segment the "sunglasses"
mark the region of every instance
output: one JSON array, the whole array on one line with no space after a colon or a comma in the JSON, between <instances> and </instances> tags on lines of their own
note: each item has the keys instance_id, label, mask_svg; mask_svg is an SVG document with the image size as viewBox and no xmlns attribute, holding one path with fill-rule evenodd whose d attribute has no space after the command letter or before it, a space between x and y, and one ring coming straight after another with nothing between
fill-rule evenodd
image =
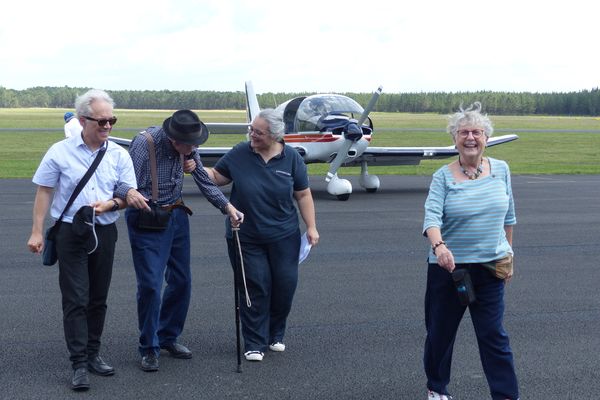
<instances>
[{"instance_id":1,"label":"sunglasses","mask_svg":"<svg viewBox=\"0 0 600 400\"><path fill-rule=\"evenodd\" d=\"M85 116L83 116L84 118L88 120L97 122L100 127L104 127L108 122L111 126L114 126L115 125L117 121L117 117L112 117L108 119L96 119L91 117Z\"/></svg>"}]
</instances>

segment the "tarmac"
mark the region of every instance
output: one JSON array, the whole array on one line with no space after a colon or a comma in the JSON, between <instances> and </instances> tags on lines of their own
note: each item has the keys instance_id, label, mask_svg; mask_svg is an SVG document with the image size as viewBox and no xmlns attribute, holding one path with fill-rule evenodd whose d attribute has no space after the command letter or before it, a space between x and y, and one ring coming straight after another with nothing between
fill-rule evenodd
<instances>
[{"instance_id":1,"label":"tarmac","mask_svg":"<svg viewBox=\"0 0 600 400\"><path fill-rule=\"evenodd\" d=\"M184 333L179 340L193 351L193 359L180 361L161 353L159 372L149 374L140 370L137 343L136 284L124 218L118 220L119 235L101 354L117 371L111 378L90 375L91 389L81 394L70 390L71 369L64 340L57 267L42 267L40 256L30 253L26 245L30 232L35 185L29 180L0 180L0 399L418 399L427 398L422 361L425 333L423 310L428 242L421 235L423 207L431 177L405 176L381 176L381 187L377 193L366 193L357 184L358 177L350 177L356 191L343 203L326 193L323 177L311 176L321 242L300 266L300 278L285 338L286 352L268 352L261 363L242 362L242 373L237 373L233 279L224 241L224 217L204 198L187 176L183 197L192 210L192 260L193 278L192 301ZM512 176L518 222L514 235L516 272L506 291L505 325L511 340L522 399L577 399L594 397L600 393L600 270L598 263L600 232L600 176L596 175ZM471 322L467 312L458 333L454 353L450 391L456 400L491 398L482 369Z\"/></svg>"}]
</instances>

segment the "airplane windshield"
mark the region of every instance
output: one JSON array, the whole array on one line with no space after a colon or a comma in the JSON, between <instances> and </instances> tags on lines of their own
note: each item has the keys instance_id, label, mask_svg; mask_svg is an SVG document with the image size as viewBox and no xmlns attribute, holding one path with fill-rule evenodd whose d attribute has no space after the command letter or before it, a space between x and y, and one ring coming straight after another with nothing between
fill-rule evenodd
<instances>
[{"instance_id":1,"label":"airplane windshield","mask_svg":"<svg viewBox=\"0 0 600 400\"><path fill-rule=\"evenodd\" d=\"M296 115L296 126L298 131L316 131L320 130L320 122L325 116L333 114L345 115L351 118L358 119L363 112L363 108L355 101L345 96L339 95L330 94L326 95L317 95L306 97L298 107Z\"/></svg>"}]
</instances>

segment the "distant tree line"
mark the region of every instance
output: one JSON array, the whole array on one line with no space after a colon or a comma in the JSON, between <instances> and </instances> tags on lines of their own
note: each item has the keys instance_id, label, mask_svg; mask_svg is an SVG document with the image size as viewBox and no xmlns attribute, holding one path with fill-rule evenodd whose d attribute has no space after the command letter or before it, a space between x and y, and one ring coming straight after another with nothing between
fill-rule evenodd
<instances>
[{"instance_id":1,"label":"distant tree line","mask_svg":"<svg viewBox=\"0 0 600 400\"><path fill-rule=\"evenodd\" d=\"M600 115L600 88L575 92L534 93L530 92L495 92L489 91L449 93L443 92L415 93L383 93L376 106L376 111L385 112L408 112L419 113L426 112L447 114L457 110L461 104L467 106L475 101L481 101L486 112L495 115L563 115L596 116ZM118 108L127 109L233 109L240 110L245 109L245 94L241 92L210 91L132 90L109 90ZM0 86L0 108L40 107L45 108L72 108L76 97L85 92L88 88L54 87L37 87L20 90L7 89ZM264 93L257 96L262 107L273 107L293 97L310 95L308 93ZM354 99L363 106L368 103L372 93L341 93Z\"/></svg>"}]
</instances>

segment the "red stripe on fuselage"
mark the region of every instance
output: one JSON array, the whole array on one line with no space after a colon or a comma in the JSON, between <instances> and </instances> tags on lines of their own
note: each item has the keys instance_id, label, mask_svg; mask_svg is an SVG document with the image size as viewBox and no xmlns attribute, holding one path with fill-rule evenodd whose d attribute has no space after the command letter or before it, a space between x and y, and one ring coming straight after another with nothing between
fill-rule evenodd
<instances>
[{"instance_id":1,"label":"red stripe on fuselage","mask_svg":"<svg viewBox=\"0 0 600 400\"><path fill-rule=\"evenodd\" d=\"M304 143L327 142L332 142L340 139L343 135L334 135L330 133L325 133L323 134L285 134L284 139L286 143ZM371 135L366 135L362 137L369 142L371 141Z\"/></svg>"}]
</instances>

